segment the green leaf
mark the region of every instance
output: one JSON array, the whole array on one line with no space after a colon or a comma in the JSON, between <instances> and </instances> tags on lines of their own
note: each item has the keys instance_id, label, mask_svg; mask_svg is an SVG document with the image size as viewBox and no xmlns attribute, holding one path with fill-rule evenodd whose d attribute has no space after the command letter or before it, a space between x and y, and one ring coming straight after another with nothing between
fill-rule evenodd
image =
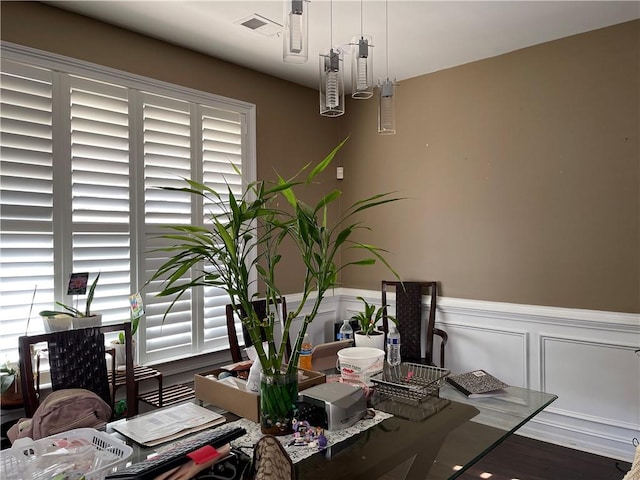
<instances>
[{"instance_id":1,"label":"green leaf","mask_svg":"<svg viewBox=\"0 0 640 480\"><path fill-rule=\"evenodd\" d=\"M347 141L348 137L343 140L340 144L333 149L330 154L325 157L319 164L314 167L307 177L306 181L309 183L319 174L323 172L331 162L337 153Z\"/></svg>"},{"instance_id":2,"label":"green leaf","mask_svg":"<svg viewBox=\"0 0 640 480\"><path fill-rule=\"evenodd\" d=\"M316 214L320 209L325 207L332 202L339 198L343 193L339 190L334 190L323 197L317 204L315 209L313 213Z\"/></svg>"}]
</instances>

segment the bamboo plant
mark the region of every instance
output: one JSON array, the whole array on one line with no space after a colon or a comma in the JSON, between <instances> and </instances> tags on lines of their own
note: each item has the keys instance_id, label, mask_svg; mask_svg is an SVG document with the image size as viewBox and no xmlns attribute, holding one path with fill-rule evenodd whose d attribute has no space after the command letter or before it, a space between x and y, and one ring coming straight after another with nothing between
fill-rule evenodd
<instances>
[{"instance_id":1,"label":"bamboo plant","mask_svg":"<svg viewBox=\"0 0 640 480\"><path fill-rule=\"evenodd\" d=\"M313 182L328 166L346 140L336 147L319 163L312 168L308 164L291 179L287 180L278 175L274 182L257 181L250 183L242 195L236 196L228 184L223 193L188 178L186 187L163 187L168 190L176 190L202 197L205 205L211 205L210 226L171 225L167 227L171 232L161 236L173 244L160 249L172 255L158 270L149 281L162 280L162 291L157 295L173 297L167 313L181 296L194 287L212 286L220 288L227 292L234 310L242 320L251 338L265 373L269 375L290 374L295 371L303 338L308 326L317 315L321 303L327 291L338 286L338 274L348 266L369 265L381 261L395 274L383 256L384 251L372 245L356 241L351 238L354 231L367 228L353 218L358 212L398 200L392 193L377 194L353 203L332 225L328 218L328 207L340 198L341 192L333 189L312 206L299 199L297 192L300 188ZM253 288L250 272L255 269L262 284L268 304L275 305L282 295L277 284L276 271L283 254L281 244L287 238L293 240L297 253L306 267L302 284L302 297L297 308L289 312L286 319L280 319L276 308L265 320L258 317L251 305L257 294L250 294ZM283 338L288 338L292 321L301 315L307 304L311 304L295 341L292 356L284 370L285 341L278 346L274 340L274 328L279 321L283 324ZM339 266L335 261L341 248L353 248L365 253L365 257ZM267 347L263 348L261 337L261 327L266 333ZM287 209L278 207L282 199L286 200ZM188 281L183 278L189 271L192 275Z\"/></svg>"}]
</instances>

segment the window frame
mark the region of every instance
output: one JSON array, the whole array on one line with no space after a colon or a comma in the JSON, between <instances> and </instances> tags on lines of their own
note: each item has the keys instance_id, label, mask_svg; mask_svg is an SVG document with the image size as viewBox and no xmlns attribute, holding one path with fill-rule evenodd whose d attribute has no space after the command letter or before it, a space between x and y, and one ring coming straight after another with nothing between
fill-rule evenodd
<instances>
[{"instance_id":1,"label":"window frame","mask_svg":"<svg viewBox=\"0 0 640 480\"><path fill-rule=\"evenodd\" d=\"M129 88L137 92L130 100L134 106L140 102L145 93L153 94L177 99L195 104L201 110L201 106L237 112L243 119L242 146L242 190L246 189L248 183L255 181L257 173L256 132L256 105L241 101L96 64L3 41L0 43L3 59L52 70L54 78L58 77L57 88L65 88L65 75L76 75ZM143 127L140 119L130 111L129 137L130 219L130 253L131 269L130 282L132 293L141 289L144 283L145 242L144 209L144 183L144 155L141 146L141 134ZM67 279L64 272L70 271L58 258L71 259L71 245L67 242L61 245L59 235L54 227L55 242L54 247L54 298L64 300ZM69 125L69 106L57 104L61 95L52 94L54 103L53 144L53 158L70 158L69 147L56 131ZM172 358L146 357L144 348L138 348L139 361L156 363L218 350L220 348L198 350L193 343L203 343L204 317L202 312L192 317L192 351ZM54 174L54 198L58 201L57 195L70 196L67 189L63 188ZM147 345L143 321L138 331L138 341L140 345ZM198 153L195 144L192 148L192 162L202 161L202 153ZM57 222L56 210L54 206L53 222ZM199 301L198 309L203 310L203 302ZM60 111L60 119L55 113Z\"/></svg>"}]
</instances>

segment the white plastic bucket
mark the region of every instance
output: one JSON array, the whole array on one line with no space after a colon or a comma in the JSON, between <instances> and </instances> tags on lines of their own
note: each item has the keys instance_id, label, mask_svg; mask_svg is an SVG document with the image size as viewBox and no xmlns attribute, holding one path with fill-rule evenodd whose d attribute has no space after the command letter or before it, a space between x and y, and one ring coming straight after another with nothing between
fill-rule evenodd
<instances>
[{"instance_id":1,"label":"white plastic bucket","mask_svg":"<svg viewBox=\"0 0 640 480\"><path fill-rule=\"evenodd\" d=\"M385 351L380 349L368 347L348 347L337 352L338 356L338 368L343 379L350 381L360 381L370 385L370 377L383 369Z\"/></svg>"}]
</instances>

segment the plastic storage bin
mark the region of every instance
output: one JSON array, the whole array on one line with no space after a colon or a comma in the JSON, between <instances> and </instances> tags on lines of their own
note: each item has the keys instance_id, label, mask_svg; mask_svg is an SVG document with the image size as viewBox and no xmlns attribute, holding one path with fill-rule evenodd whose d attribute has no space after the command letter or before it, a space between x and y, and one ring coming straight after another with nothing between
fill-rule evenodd
<instances>
[{"instance_id":1,"label":"plastic storage bin","mask_svg":"<svg viewBox=\"0 0 640 480\"><path fill-rule=\"evenodd\" d=\"M132 453L132 448L110 435L92 428L79 428L34 441L28 438L17 440L11 448L0 452L0 477L4 480L20 480L24 479L43 480L50 480L58 473L65 473L70 480L84 477L87 480L103 480L107 474L125 465Z\"/></svg>"}]
</instances>

